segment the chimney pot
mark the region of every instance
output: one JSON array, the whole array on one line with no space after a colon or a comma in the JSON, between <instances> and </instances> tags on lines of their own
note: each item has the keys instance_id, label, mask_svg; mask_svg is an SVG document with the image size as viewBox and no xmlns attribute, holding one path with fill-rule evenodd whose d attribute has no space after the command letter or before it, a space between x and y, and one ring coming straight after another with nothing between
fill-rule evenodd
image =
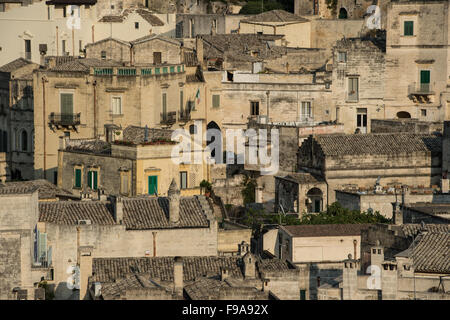
<instances>
[{"instance_id":1,"label":"chimney pot","mask_svg":"<svg viewBox=\"0 0 450 320\"><path fill-rule=\"evenodd\" d=\"M175 257L174 262L174 272L173 276L174 280L174 290L177 294L182 295L183 289L183 261L181 257Z\"/></svg>"},{"instance_id":2,"label":"chimney pot","mask_svg":"<svg viewBox=\"0 0 450 320\"><path fill-rule=\"evenodd\" d=\"M180 190L179 190L177 185L175 179L172 179L172 181L170 185L168 190L169 210L169 221L174 224L180 223L179 222L180 199Z\"/></svg>"}]
</instances>

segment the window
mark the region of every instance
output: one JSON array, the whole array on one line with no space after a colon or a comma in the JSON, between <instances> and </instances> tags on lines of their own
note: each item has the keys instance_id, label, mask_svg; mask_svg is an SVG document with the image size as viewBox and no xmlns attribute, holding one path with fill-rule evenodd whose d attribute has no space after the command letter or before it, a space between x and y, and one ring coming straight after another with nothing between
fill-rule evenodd
<instances>
[{"instance_id":1,"label":"window","mask_svg":"<svg viewBox=\"0 0 450 320\"><path fill-rule=\"evenodd\" d=\"M79 52L83 52L82 40L79 40Z\"/></svg>"},{"instance_id":2,"label":"window","mask_svg":"<svg viewBox=\"0 0 450 320\"><path fill-rule=\"evenodd\" d=\"M307 120L312 118L312 111L311 102L309 101L303 101L301 104L301 120L303 121L307 121Z\"/></svg>"},{"instance_id":3,"label":"window","mask_svg":"<svg viewBox=\"0 0 450 320\"><path fill-rule=\"evenodd\" d=\"M60 96L60 108L61 114L73 115L73 94L71 93L61 93Z\"/></svg>"},{"instance_id":4,"label":"window","mask_svg":"<svg viewBox=\"0 0 450 320\"><path fill-rule=\"evenodd\" d=\"M167 113L167 93L162 93L162 113L165 114Z\"/></svg>"},{"instance_id":5,"label":"window","mask_svg":"<svg viewBox=\"0 0 450 320\"><path fill-rule=\"evenodd\" d=\"M348 79L348 100L353 101L357 101L358 99L359 94L358 89L358 81L359 79L355 77L351 77L349 78Z\"/></svg>"},{"instance_id":6,"label":"window","mask_svg":"<svg viewBox=\"0 0 450 320\"><path fill-rule=\"evenodd\" d=\"M373 254L376 254L376 249L371 250L373 251Z\"/></svg>"},{"instance_id":7,"label":"window","mask_svg":"<svg viewBox=\"0 0 450 320\"><path fill-rule=\"evenodd\" d=\"M306 300L306 290L300 290L300 300Z\"/></svg>"},{"instance_id":8,"label":"window","mask_svg":"<svg viewBox=\"0 0 450 320\"><path fill-rule=\"evenodd\" d=\"M195 37L194 24L194 20L192 19L188 20L190 21L190 37L193 38Z\"/></svg>"},{"instance_id":9,"label":"window","mask_svg":"<svg viewBox=\"0 0 450 320\"><path fill-rule=\"evenodd\" d=\"M421 70L420 73L420 91L425 93L430 91L430 70Z\"/></svg>"},{"instance_id":10,"label":"window","mask_svg":"<svg viewBox=\"0 0 450 320\"><path fill-rule=\"evenodd\" d=\"M414 34L414 22L412 21L404 21L404 36L413 36Z\"/></svg>"},{"instance_id":11,"label":"window","mask_svg":"<svg viewBox=\"0 0 450 320\"><path fill-rule=\"evenodd\" d=\"M94 190L97 190L98 186L98 171L94 170L90 170L89 172L88 170L88 187L89 187Z\"/></svg>"},{"instance_id":12,"label":"window","mask_svg":"<svg viewBox=\"0 0 450 320\"><path fill-rule=\"evenodd\" d=\"M427 115L427 110L425 109L421 109L421 115L422 117L426 117Z\"/></svg>"},{"instance_id":13,"label":"window","mask_svg":"<svg viewBox=\"0 0 450 320\"><path fill-rule=\"evenodd\" d=\"M74 171L74 188L81 188L82 184L81 182L82 180L82 172L81 168L75 168Z\"/></svg>"},{"instance_id":14,"label":"window","mask_svg":"<svg viewBox=\"0 0 450 320\"><path fill-rule=\"evenodd\" d=\"M139 22L135 22L135 29L139 29Z\"/></svg>"},{"instance_id":15,"label":"window","mask_svg":"<svg viewBox=\"0 0 450 320\"><path fill-rule=\"evenodd\" d=\"M162 59L162 55L161 52L153 52L153 63L156 64L161 64Z\"/></svg>"},{"instance_id":16,"label":"window","mask_svg":"<svg viewBox=\"0 0 450 320\"><path fill-rule=\"evenodd\" d=\"M28 151L28 136L26 131L24 129L21 133L21 151Z\"/></svg>"},{"instance_id":17,"label":"window","mask_svg":"<svg viewBox=\"0 0 450 320\"><path fill-rule=\"evenodd\" d=\"M66 17L67 15L67 8L65 7L63 7L63 17Z\"/></svg>"},{"instance_id":18,"label":"window","mask_svg":"<svg viewBox=\"0 0 450 320\"><path fill-rule=\"evenodd\" d=\"M259 102L257 101L252 101L250 102L251 108L251 114L252 116L259 115Z\"/></svg>"},{"instance_id":19,"label":"window","mask_svg":"<svg viewBox=\"0 0 450 320\"><path fill-rule=\"evenodd\" d=\"M339 52L338 55L338 62L346 62L347 60L347 53L345 52Z\"/></svg>"},{"instance_id":20,"label":"window","mask_svg":"<svg viewBox=\"0 0 450 320\"><path fill-rule=\"evenodd\" d=\"M122 172L121 175L121 193L124 194L128 194L129 190L128 183L129 185L129 180L128 173L126 172Z\"/></svg>"},{"instance_id":21,"label":"window","mask_svg":"<svg viewBox=\"0 0 450 320\"><path fill-rule=\"evenodd\" d=\"M31 60L31 40L25 40L25 59Z\"/></svg>"},{"instance_id":22,"label":"window","mask_svg":"<svg viewBox=\"0 0 450 320\"><path fill-rule=\"evenodd\" d=\"M121 97L112 97L112 114L115 115L121 115L122 113L122 108Z\"/></svg>"},{"instance_id":23,"label":"window","mask_svg":"<svg viewBox=\"0 0 450 320\"><path fill-rule=\"evenodd\" d=\"M215 108L219 108L220 106L220 95L212 95L212 107Z\"/></svg>"},{"instance_id":24,"label":"window","mask_svg":"<svg viewBox=\"0 0 450 320\"><path fill-rule=\"evenodd\" d=\"M180 188L183 189L187 189L187 173L186 171L182 171L181 173L180 171Z\"/></svg>"},{"instance_id":25,"label":"window","mask_svg":"<svg viewBox=\"0 0 450 320\"><path fill-rule=\"evenodd\" d=\"M105 60L106 58L106 51L101 51L101 59Z\"/></svg>"},{"instance_id":26,"label":"window","mask_svg":"<svg viewBox=\"0 0 450 320\"><path fill-rule=\"evenodd\" d=\"M196 125L190 125L189 130L190 134L195 134L197 133L197 129Z\"/></svg>"},{"instance_id":27,"label":"window","mask_svg":"<svg viewBox=\"0 0 450 320\"><path fill-rule=\"evenodd\" d=\"M158 185L158 181L157 176L148 176L148 194L153 195L157 195Z\"/></svg>"},{"instance_id":28,"label":"window","mask_svg":"<svg viewBox=\"0 0 450 320\"><path fill-rule=\"evenodd\" d=\"M367 131L367 109L365 108L358 108L357 111L357 127L360 131L362 133L366 133Z\"/></svg>"},{"instance_id":29,"label":"window","mask_svg":"<svg viewBox=\"0 0 450 320\"><path fill-rule=\"evenodd\" d=\"M62 40L62 55L65 55L66 53L66 40Z\"/></svg>"}]
</instances>

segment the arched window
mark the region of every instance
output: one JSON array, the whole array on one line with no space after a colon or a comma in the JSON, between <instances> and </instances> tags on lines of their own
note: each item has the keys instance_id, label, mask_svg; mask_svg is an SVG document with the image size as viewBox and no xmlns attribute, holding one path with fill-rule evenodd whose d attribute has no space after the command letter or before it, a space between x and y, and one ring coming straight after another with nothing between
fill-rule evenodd
<instances>
[{"instance_id":1,"label":"arched window","mask_svg":"<svg viewBox=\"0 0 450 320\"><path fill-rule=\"evenodd\" d=\"M347 10L344 8L340 8L339 13L339 17L337 18L342 19L347 19L348 17Z\"/></svg>"},{"instance_id":2,"label":"arched window","mask_svg":"<svg viewBox=\"0 0 450 320\"><path fill-rule=\"evenodd\" d=\"M20 138L21 138L21 151L28 151L28 136L26 130L22 130Z\"/></svg>"}]
</instances>

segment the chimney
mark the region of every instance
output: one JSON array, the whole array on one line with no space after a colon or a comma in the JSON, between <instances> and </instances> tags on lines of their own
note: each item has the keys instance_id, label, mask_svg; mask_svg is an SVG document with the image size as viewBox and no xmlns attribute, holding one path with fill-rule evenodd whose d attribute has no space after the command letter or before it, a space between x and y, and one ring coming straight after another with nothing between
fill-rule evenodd
<instances>
[{"instance_id":1,"label":"chimney","mask_svg":"<svg viewBox=\"0 0 450 320\"><path fill-rule=\"evenodd\" d=\"M381 274L381 280L382 300L396 300L397 296L398 277L397 272L397 263L392 261L385 261L382 263Z\"/></svg>"},{"instance_id":2,"label":"chimney","mask_svg":"<svg viewBox=\"0 0 450 320\"><path fill-rule=\"evenodd\" d=\"M357 261L352 259L352 254L348 254L348 259L344 260L343 275L343 291L342 289L343 300L356 300L357 288Z\"/></svg>"},{"instance_id":3,"label":"chimney","mask_svg":"<svg viewBox=\"0 0 450 320\"><path fill-rule=\"evenodd\" d=\"M182 295L183 291L183 261L181 257L175 257L174 262L174 272L173 276L174 282L174 292L180 295Z\"/></svg>"},{"instance_id":4,"label":"chimney","mask_svg":"<svg viewBox=\"0 0 450 320\"><path fill-rule=\"evenodd\" d=\"M401 208L401 204L398 202L394 202L396 203L392 203L393 209L393 216L394 224L397 225L402 225L403 223L403 209ZM403 196L402 197L403 199Z\"/></svg>"},{"instance_id":5,"label":"chimney","mask_svg":"<svg viewBox=\"0 0 450 320\"><path fill-rule=\"evenodd\" d=\"M380 241L376 239L376 244L370 248L370 265L378 267L378 270L368 270L369 273L372 274L375 272L380 272L382 265L383 260L384 262L384 250L383 246L380 245Z\"/></svg>"},{"instance_id":6,"label":"chimney","mask_svg":"<svg viewBox=\"0 0 450 320\"><path fill-rule=\"evenodd\" d=\"M229 269L225 267L223 268L221 268L221 281L225 281L228 278L229 274Z\"/></svg>"},{"instance_id":7,"label":"chimney","mask_svg":"<svg viewBox=\"0 0 450 320\"><path fill-rule=\"evenodd\" d=\"M93 247L89 246L90 247L79 247L78 251L80 262L80 290L79 299L82 300L89 298L88 289L88 279L92 274L92 262L93 258L92 255Z\"/></svg>"},{"instance_id":8,"label":"chimney","mask_svg":"<svg viewBox=\"0 0 450 320\"><path fill-rule=\"evenodd\" d=\"M442 178L441 181L441 193L445 193L445 194L449 193L449 179L446 179Z\"/></svg>"},{"instance_id":9,"label":"chimney","mask_svg":"<svg viewBox=\"0 0 450 320\"><path fill-rule=\"evenodd\" d=\"M40 65L45 66L45 57L47 53L47 44L39 44L40 58Z\"/></svg>"},{"instance_id":10,"label":"chimney","mask_svg":"<svg viewBox=\"0 0 450 320\"><path fill-rule=\"evenodd\" d=\"M95 282L94 285L94 297L97 298L101 296L101 289L102 287L100 282Z\"/></svg>"},{"instance_id":11,"label":"chimney","mask_svg":"<svg viewBox=\"0 0 450 320\"><path fill-rule=\"evenodd\" d=\"M248 252L249 253L245 254L243 258L242 257L244 271L244 275L245 279L254 279L256 276L256 259L254 255Z\"/></svg>"},{"instance_id":12,"label":"chimney","mask_svg":"<svg viewBox=\"0 0 450 320\"><path fill-rule=\"evenodd\" d=\"M177 185L175 179L172 179L172 181L170 185L168 190L169 210L169 221L174 224L180 223L179 222L180 199L180 190L179 190Z\"/></svg>"},{"instance_id":13,"label":"chimney","mask_svg":"<svg viewBox=\"0 0 450 320\"><path fill-rule=\"evenodd\" d=\"M123 204L122 199L120 196L116 196L114 199L114 218L116 223L118 224L122 224L123 222Z\"/></svg>"},{"instance_id":14,"label":"chimney","mask_svg":"<svg viewBox=\"0 0 450 320\"><path fill-rule=\"evenodd\" d=\"M201 68L203 69L203 61L204 57L203 44L203 39L199 36L197 36L196 39L196 53L198 62Z\"/></svg>"}]
</instances>

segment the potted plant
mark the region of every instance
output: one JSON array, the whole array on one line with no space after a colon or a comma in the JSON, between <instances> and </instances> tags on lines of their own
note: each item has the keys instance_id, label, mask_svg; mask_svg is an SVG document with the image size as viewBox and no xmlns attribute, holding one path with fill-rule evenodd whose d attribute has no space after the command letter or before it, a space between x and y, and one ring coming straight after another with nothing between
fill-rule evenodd
<instances>
[{"instance_id":1,"label":"potted plant","mask_svg":"<svg viewBox=\"0 0 450 320\"><path fill-rule=\"evenodd\" d=\"M212 187L211 183L205 180L202 180L200 184L201 193L204 188L205 192L205 196L209 197L211 193L212 189Z\"/></svg>"}]
</instances>

